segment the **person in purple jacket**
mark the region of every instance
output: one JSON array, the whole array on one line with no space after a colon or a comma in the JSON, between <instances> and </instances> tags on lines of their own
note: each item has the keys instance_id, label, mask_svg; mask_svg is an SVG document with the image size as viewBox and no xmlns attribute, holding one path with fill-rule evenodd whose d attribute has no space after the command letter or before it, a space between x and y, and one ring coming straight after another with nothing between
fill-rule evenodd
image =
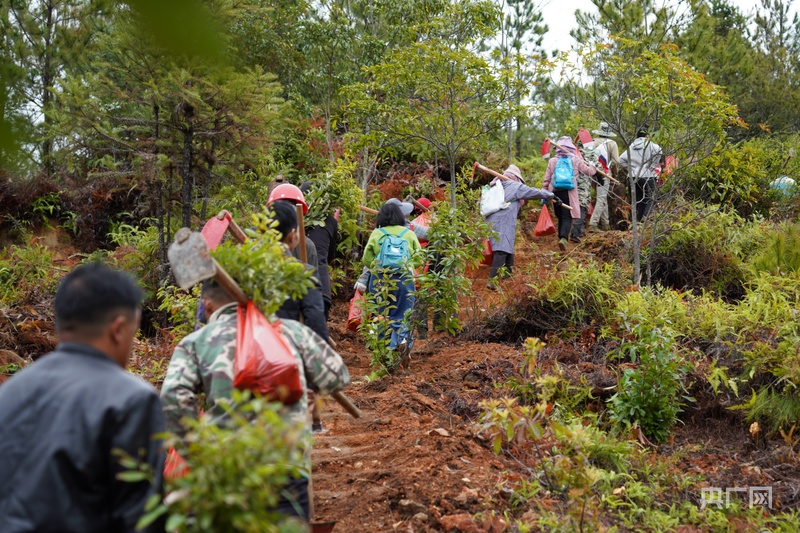
<instances>
[{"instance_id":1,"label":"person in purple jacket","mask_svg":"<svg viewBox=\"0 0 800 533\"><path fill-rule=\"evenodd\" d=\"M553 193L546 190L530 187L525 185L519 168L512 164L502 173L509 180L494 179L492 184L500 180L504 189L504 201L510 204L507 208L502 209L486 217L495 233L490 239L491 246L494 253L493 261L491 266L487 288L494 290L497 288L496 279L501 268L505 267L505 277L509 277L513 269L517 219L523 200L534 199L550 200L556 198Z\"/></svg>"}]
</instances>

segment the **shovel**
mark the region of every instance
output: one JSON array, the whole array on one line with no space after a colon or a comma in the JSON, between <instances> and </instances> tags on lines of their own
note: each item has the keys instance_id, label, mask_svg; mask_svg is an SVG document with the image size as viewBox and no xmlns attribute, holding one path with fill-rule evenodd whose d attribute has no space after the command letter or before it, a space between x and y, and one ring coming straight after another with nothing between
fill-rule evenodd
<instances>
[{"instance_id":1,"label":"shovel","mask_svg":"<svg viewBox=\"0 0 800 533\"><path fill-rule=\"evenodd\" d=\"M220 243L226 231L230 233L237 241L241 243L245 242L247 238L243 231L233 219L230 213L226 210L222 210L218 214L207 221L201 232L210 250L214 250Z\"/></svg>"},{"instance_id":2,"label":"shovel","mask_svg":"<svg viewBox=\"0 0 800 533\"><path fill-rule=\"evenodd\" d=\"M207 244L201 233L192 231L188 228L181 228L175 235L175 240L168 250L168 258L178 286L184 289L188 289L195 284L213 277L240 305L246 305L248 298L238 285L210 254ZM354 418L361 418L361 411L340 391L330 394Z\"/></svg>"}]
</instances>

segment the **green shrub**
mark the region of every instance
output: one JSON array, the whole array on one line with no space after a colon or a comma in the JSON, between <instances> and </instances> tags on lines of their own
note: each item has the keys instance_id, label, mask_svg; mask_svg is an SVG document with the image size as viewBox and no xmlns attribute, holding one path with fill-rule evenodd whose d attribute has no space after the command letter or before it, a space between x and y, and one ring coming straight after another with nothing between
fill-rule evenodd
<instances>
[{"instance_id":1,"label":"green shrub","mask_svg":"<svg viewBox=\"0 0 800 533\"><path fill-rule=\"evenodd\" d=\"M459 299L469 294L473 282L465 275L468 268L476 268L482 259L483 240L491 232L487 223L475 210L478 203L472 198L466 198L462 195L456 209L452 208L449 203L443 202L438 203L433 210L428 235L429 243L423 251L424 262L429 265L429 269L417 278L419 285L417 306L425 306L439 314L442 323L436 325L442 327L452 334L457 333L461 328L458 314L461 308Z\"/></svg>"},{"instance_id":2,"label":"green shrub","mask_svg":"<svg viewBox=\"0 0 800 533\"><path fill-rule=\"evenodd\" d=\"M11 246L0 253L0 302L14 303L26 289L34 287L46 293L53 292L57 285L60 276L55 273L59 270L53 266L53 255L46 247L37 244L29 246Z\"/></svg>"},{"instance_id":3,"label":"green shrub","mask_svg":"<svg viewBox=\"0 0 800 533\"><path fill-rule=\"evenodd\" d=\"M331 171L314 177L312 188L305 196L309 209L305 219L306 228L313 225L324 226L327 216L333 215L336 208L340 209L339 228L340 237L338 245L338 250L345 253L351 250L357 243L359 207L363 198L363 192L356 182L354 177L356 170L356 160L349 159L339 159L334 163Z\"/></svg>"},{"instance_id":4,"label":"green shrub","mask_svg":"<svg viewBox=\"0 0 800 533\"><path fill-rule=\"evenodd\" d=\"M652 440L659 443L667 440L670 430L678 421L678 415L686 401L692 401L685 389L683 381L688 369L679 352L680 348L671 329L655 327L649 324L645 325L639 318L625 319L632 324L632 329L615 356L621 359L628 359L636 366L624 369L618 384L618 390L608 402L611 421L621 429L637 426Z\"/></svg>"},{"instance_id":5,"label":"green shrub","mask_svg":"<svg viewBox=\"0 0 800 533\"><path fill-rule=\"evenodd\" d=\"M573 325L577 326L593 321L602 323L609 319L617 296L621 291L621 277L617 266L610 263L600 265L592 261L587 264L570 264L568 268L559 275L552 276L545 283L532 286L540 299L548 303L556 312L565 315Z\"/></svg>"},{"instance_id":6,"label":"green shrub","mask_svg":"<svg viewBox=\"0 0 800 533\"><path fill-rule=\"evenodd\" d=\"M183 532L235 531L257 533L282 533L306 531L297 521L283 519L267 509L274 508L280 498L280 489L290 478L299 476L305 469L303 454L310 444L301 426L290 426L280 416L280 405L259 399L249 399L246 395L236 392L232 402L237 408L228 407L229 417L225 427L218 426L208 417L185 421L189 430L182 442L170 438L188 464L188 473L183 477L167 482L168 503L161 503L156 496L148 505L150 512L140 521L139 526L168 513L167 530ZM124 472L132 482L149 474L129 458L123 465L133 472Z\"/></svg>"},{"instance_id":7,"label":"green shrub","mask_svg":"<svg viewBox=\"0 0 800 533\"><path fill-rule=\"evenodd\" d=\"M759 247L761 224L757 222L748 222L734 213L724 211L720 207L695 204L680 212L675 213L669 222L669 228L662 239L648 257L652 271L652 281L678 290L709 291L716 295L732 300L740 298L747 275L743 260Z\"/></svg>"},{"instance_id":8,"label":"green shrub","mask_svg":"<svg viewBox=\"0 0 800 533\"><path fill-rule=\"evenodd\" d=\"M800 274L800 224L786 224L768 232L758 254L752 258L752 267L757 272L768 272L775 275L788 274Z\"/></svg>"},{"instance_id":9,"label":"green shrub","mask_svg":"<svg viewBox=\"0 0 800 533\"><path fill-rule=\"evenodd\" d=\"M304 265L292 257L281 242L278 232L273 229L276 223L272 222L269 212L265 210L252 216L254 229L247 229L248 241L242 244L230 240L221 244L211 254L239 285L245 294L268 316L276 312L287 299L301 297L313 286L312 273L306 270Z\"/></svg>"}]
</instances>

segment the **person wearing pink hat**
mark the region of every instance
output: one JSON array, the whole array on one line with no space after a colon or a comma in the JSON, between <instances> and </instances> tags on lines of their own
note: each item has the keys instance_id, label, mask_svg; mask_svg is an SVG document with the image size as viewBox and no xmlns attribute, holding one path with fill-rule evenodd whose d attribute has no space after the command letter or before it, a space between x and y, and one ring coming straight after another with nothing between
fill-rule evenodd
<instances>
[{"instance_id":1,"label":"person wearing pink hat","mask_svg":"<svg viewBox=\"0 0 800 533\"><path fill-rule=\"evenodd\" d=\"M570 236L573 219L581 219L581 210L579 206L578 183L578 177L579 173L589 176L594 176L597 171L596 167L587 163L578 155L577 150L571 138L567 136L562 136L557 143L559 147L556 152L557 157L551 158L546 169L543 187L554 194L560 201L556 203L554 209L558 222L559 248L563 251L567 251L567 242ZM564 188L554 187L554 176L556 172L556 166L561 159L568 159L573 171L572 188ZM561 204L572 206L572 210L562 209Z\"/></svg>"},{"instance_id":2,"label":"person wearing pink hat","mask_svg":"<svg viewBox=\"0 0 800 533\"><path fill-rule=\"evenodd\" d=\"M551 191L526 186L520 170L517 166L512 164L502 174L510 180L493 179L492 184L500 180L504 190L504 201L509 204L507 208L501 209L485 218L492 228L494 233L490 239L491 246L494 253L493 261L491 266L487 288L494 290L497 288L496 279L500 269L505 268L504 277L509 277L513 269L517 219L523 200L532 199L552 200L555 196Z\"/></svg>"}]
</instances>

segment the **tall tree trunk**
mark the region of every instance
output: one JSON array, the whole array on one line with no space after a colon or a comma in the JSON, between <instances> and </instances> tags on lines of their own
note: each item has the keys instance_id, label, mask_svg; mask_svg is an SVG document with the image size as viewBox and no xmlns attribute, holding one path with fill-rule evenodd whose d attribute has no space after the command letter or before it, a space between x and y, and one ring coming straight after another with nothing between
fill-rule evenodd
<instances>
[{"instance_id":1,"label":"tall tree trunk","mask_svg":"<svg viewBox=\"0 0 800 533\"><path fill-rule=\"evenodd\" d=\"M451 204L454 209L457 207L457 198L456 193L457 191L456 186L457 188L456 166L455 153L450 153L452 154L448 154L448 158L450 167L450 188Z\"/></svg>"},{"instance_id":2,"label":"tall tree trunk","mask_svg":"<svg viewBox=\"0 0 800 533\"><path fill-rule=\"evenodd\" d=\"M634 272L633 283L639 287L641 280L641 247L639 231L639 224L637 210L636 178L629 176L630 189L631 193L631 224L633 243Z\"/></svg>"},{"instance_id":3,"label":"tall tree trunk","mask_svg":"<svg viewBox=\"0 0 800 533\"><path fill-rule=\"evenodd\" d=\"M191 227L191 220L193 208L192 202L193 182L192 170L193 142L193 128L191 122L192 110L188 103L184 107L184 118L186 122L183 130L184 138L182 169L182 223L183 227Z\"/></svg>"},{"instance_id":4,"label":"tall tree trunk","mask_svg":"<svg viewBox=\"0 0 800 533\"><path fill-rule=\"evenodd\" d=\"M47 176L52 175L54 168L52 158L53 143L50 137L49 126L50 121L49 116L51 111L53 95L49 90L53 84L55 76L53 70L51 52L52 54L52 42L54 35L54 23L53 18L55 7L52 0L48 0L45 7L46 11L44 46L42 53L43 62L41 75L42 79L42 104L43 126L43 137L41 145L41 154L43 166Z\"/></svg>"}]
</instances>

